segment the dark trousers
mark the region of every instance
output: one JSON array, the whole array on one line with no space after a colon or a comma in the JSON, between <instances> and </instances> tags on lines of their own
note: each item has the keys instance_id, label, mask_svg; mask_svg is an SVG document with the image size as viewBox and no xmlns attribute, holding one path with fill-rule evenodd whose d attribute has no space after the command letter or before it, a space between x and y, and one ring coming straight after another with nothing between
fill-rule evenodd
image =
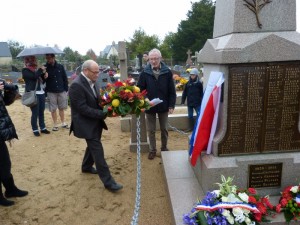
<instances>
[{"instance_id":1,"label":"dark trousers","mask_svg":"<svg viewBox=\"0 0 300 225\"><path fill-rule=\"evenodd\" d=\"M3 180L7 179L11 177L11 162L9 152L6 144L5 141L0 141L0 186L1 184L1 180Z\"/></svg>"},{"instance_id":2,"label":"dark trousers","mask_svg":"<svg viewBox=\"0 0 300 225\"><path fill-rule=\"evenodd\" d=\"M146 118L148 133L150 148L150 152L155 152L157 151L156 144L156 113L146 113ZM161 150L167 150L168 134L168 112L165 112L161 113L157 113L159 121L161 134Z\"/></svg>"},{"instance_id":3,"label":"dark trousers","mask_svg":"<svg viewBox=\"0 0 300 225\"><path fill-rule=\"evenodd\" d=\"M193 115L194 109L198 118L200 111L200 106L194 107L196 106L189 106L187 107L188 109L188 118L193 118Z\"/></svg>"},{"instance_id":4,"label":"dark trousers","mask_svg":"<svg viewBox=\"0 0 300 225\"><path fill-rule=\"evenodd\" d=\"M110 173L109 167L108 166L104 157L104 150L101 141L98 139L86 139L87 146L83 160L82 165L82 170L89 169L93 166L94 162L98 173L98 174L105 187L111 186L115 182Z\"/></svg>"},{"instance_id":5,"label":"dark trousers","mask_svg":"<svg viewBox=\"0 0 300 225\"><path fill-rule=\"evenodd\" d=\"M33 107L31 107L32 114L31 117L31 122L32 130L34 131L38 131L38 123L41 131L42 130L45 129L44 115L45 105L45 94L37 94L38 104Z\"/></svg>"}]
</instances>

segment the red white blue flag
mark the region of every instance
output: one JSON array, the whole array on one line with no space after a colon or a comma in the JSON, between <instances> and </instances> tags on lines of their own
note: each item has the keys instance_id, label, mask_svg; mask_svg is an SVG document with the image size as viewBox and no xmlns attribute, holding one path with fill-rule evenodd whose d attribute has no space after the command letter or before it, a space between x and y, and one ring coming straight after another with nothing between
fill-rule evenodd
<instances>
[{"instance_id":1,"label":"red white blue flag","mask_svg":"<svg viewBox=\"0 0 300 225\"><path fill-rule=\"evenodd\" d=\"M221 92L221 86L224 82L224 78L223 73L219 72L211 72L203 98L200 111L200 114L197 120L197 122L191 137L189 153L192 166L195 166L198 158L203 150L207 149L207 154L211 154L211 146L212 142L216 129L218 117L219 107Z\"/></svg>"}]
</instances>

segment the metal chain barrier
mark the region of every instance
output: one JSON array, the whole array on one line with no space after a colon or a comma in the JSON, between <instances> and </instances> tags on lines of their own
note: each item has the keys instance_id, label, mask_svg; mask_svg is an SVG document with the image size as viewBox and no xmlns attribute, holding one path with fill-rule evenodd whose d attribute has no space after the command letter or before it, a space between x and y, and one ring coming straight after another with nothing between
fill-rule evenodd
<instances>
[{"instance_id":1,"label":"metal chain barrier","mask_svg":"<svg viewBox=\"0 0 300 225\"><path fill-rule=\"evenodd\" d=\"M140 116L137 116L137 174L136 189L136 193L135 204L134 213L132 218L131 225L138 225L138 221L140 205L141 191L141 159L140 140ZM189 133L187 133L172 126L171 125L169 122L168 125L172 130L177 132L183 135L189 135Z\"/></svg>"},{"instance_id":2,"label":"metal chain barrier","mask_svg":"<svg viewBox=\"0 0 300 225\"><path fill-rule=\"evenodd\" d=\"M190 135L190 134L178 129L179 128L177 128L173 126L169 123L168 122L168 127L172 129L172 130L177 132L183 135L187 135L186 136Z\"/></svg>"},{"instance_id":3,"label":"metal chain barrier","mask_svg":"<svg viewBox=\"0 0 300 225\"><path fill-rule=\"evenodd\" d=\"M141 189L141 161L140 142L140 116L137 116L137 175L136 188L136 192L135 205L134 214L132 218L131 225L138 225L138 221L140 205Z\"/></svg>"}]
</instances>

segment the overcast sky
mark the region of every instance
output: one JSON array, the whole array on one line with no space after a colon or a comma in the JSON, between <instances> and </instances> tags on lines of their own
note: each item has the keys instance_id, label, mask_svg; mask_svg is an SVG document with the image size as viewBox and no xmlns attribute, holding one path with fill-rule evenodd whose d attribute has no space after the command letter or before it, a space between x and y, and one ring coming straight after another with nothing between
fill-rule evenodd
<instances>
[{"instance_id":1,"label":"overcast sky","mask_svg":"<svg viewBox=\"0 0 300 225\"><path fill-rule=\"evenodd\" d=\"M104 49L106 45L111 45L113 40L115 42L127 40L129 41L135 31L141 28L145 31L147 35L158 35L160 39L164 39L165 35L169 32L177 32L177 27L181 20L186 20L188 11L191 10L191 2L195 2L195 0L181 0L177 1L171 0L95 0L76 1L56 0L48 1L40 0L1 0L0 27L0 41L14 40L19 42L27 47L30 47L35 44L52 46L56 44L62 49L68 46L84 55L89 49L93 49L97 55Z\"/></svg>"},{"instance_id":2,"label":"overcast sky","mask_svg":"<svg viewBox=\"0 0 300 225\"><path fill-rule=\"evenodd\" d=\"M1 0L0 24L0 41L6 41L10 40L17 41L27 47L32 47L34 44L54 46L56 43L62 50L68 46L73 49L84 55L89 49L93 49L97 55L108 45L112 44L112 40L116 42L127 40L129 41L135 31L141 28L145 31L147 35L158 35L160 39L164 39L165 35L169 32L177 32L177 27L181 20L186 20L188 11L191 10L191 2L199 2L196 0L128 0L95 0L77 1L55 0L48 1L40 0ZM298 31L300 31L300 4L297 4L297 17Z\"/></svg>"}]
</instances>

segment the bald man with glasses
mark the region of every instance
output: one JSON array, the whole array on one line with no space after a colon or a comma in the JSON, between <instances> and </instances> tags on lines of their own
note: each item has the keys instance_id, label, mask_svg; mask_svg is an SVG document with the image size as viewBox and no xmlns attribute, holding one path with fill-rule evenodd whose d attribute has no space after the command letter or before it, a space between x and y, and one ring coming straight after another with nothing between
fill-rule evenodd
<instances>
[{"instance_id":1,"label":"bald man with glasses","mask_svg":"<svg viewBox=\"0 0 300 225\"><path fill-rule=\"evenodd\" d=\"M83 173L98 174L98 175L107 190L114 192L121 190L123 186L115 182L115 181L111 174L108 166L104 157L104 150L101 141L101 137L103 129L107 130L107 126L104 120L106 119L106 115L99 104L100 92L100 88L96 82L99 75L99 66L94 60L87 60L82 65L82 72L75 79L72 83L69 90L69 94L71 106L71 120L72 118L70 133L73 132L75 137L85 139L87 145L81 168ZM92 167L95 163L96 168Z\"/></svg>"}]
</instances>

